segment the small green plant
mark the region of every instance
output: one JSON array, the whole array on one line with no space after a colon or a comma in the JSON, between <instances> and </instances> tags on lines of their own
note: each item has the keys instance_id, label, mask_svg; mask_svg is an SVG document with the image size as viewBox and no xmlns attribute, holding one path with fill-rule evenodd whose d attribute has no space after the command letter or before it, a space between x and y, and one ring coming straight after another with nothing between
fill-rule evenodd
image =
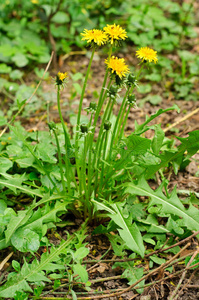
<instances>
[{"instance_id":1,"label":"small green plant","mask_svg":"<svg viewBox=\"0 0 199 300\"><path fill-rule=\"evenodd\" d=\"M82 32L83 39L93 48L82 89L74 134L71 134L63 118L60 101L60 94L67 86L67 73L58 72L54 81L57 93L57 103L60 120L60 124L49 122L49 132L28 132L17 123L9 126L10 132L2 135L0 147L0 187L2 191L0 206L0 249L11 246L22 253L31 253L30 258L26 257L22 266L14 259L11 265L15 271L9 274L7 280L0 288L0 297L20 299L24 297L24 292L33 293L33 284L38 287L34 289L35 296L40 296L45 282L54 281L53 290L60 287L60 281L67 278L68 293L75 299L74 283L80 281L85 289L89 289L88 273L82 264L83 258L87 256L89 251L84 242L88 225L101 223L93 232L106 234L116 255L123 257L130 252L131 258L135 260L143 259L148 250L146 245L152 245L159 249L164 246L166 234L181 237L199 228L199 210L192 204L193 198L187 199L186 203L180 200L175 189L171 192L168 191L168 181L165 177L165 169L173 170L175 174L189 163L189 159L199 150L199 131L190 132L188 138L177 138L182 143L178 146L166 138L160 124L150 125L151 121L161 114L179 108L175 105L165 110L159 109L154 115L148 116L143 124L138 124L135 120L135 130L129 136L125 136L125 128L129 113L136 105L134 91L137 87L140 75L147 65L158 60L156 51L147 47L140 48L135 55L141 60L133 74L124 59L113 55L114 51L127 36L126 31L118 25L106 25L103 30L93 29ZM95 51L105 43L108 51L105 63L106 71L98 102L91 101L86 111L88 118L87 124L82 117L83 101ZM72 214L84 223L72 236L67 233L66 241L59 236L59 245L55 247L46 234L58 226L67 226L60 217ZM143 277L143 268L136 269L136 262L118 264L125 270L122 275L131 285ZM154 191L149 184L149 179L154 180L156 175L160 176L161 183ZM166 261L154 255L150 259L150 267L155 263L160 265ZM119 94L123 99L117 114L114 113ZM145 138L145 132L151 129L155 132L152 139ZM47 250L37 259L34 254L43 247ZM137 287L141 293L144 280ZM16 212L16 205L21 206L20 210ZM117 232L114 238L109 232ZM28 195L28 204L23 204ZM160 221L164 217L164 227Z\"/></svg>"}]
</instances>

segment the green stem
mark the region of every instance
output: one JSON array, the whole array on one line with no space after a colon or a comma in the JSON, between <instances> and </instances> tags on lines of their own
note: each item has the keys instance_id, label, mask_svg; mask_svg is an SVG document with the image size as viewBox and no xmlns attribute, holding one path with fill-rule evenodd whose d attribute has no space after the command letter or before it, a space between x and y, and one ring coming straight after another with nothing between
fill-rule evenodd
<instances>
[{"instance_id":1,"label":"green stem","mask_svg":"<svg viewBox=\"0 0 199 300\"><path fill-rule=\"evenodd\" d=\"M86 177L86 163L87 159L86 161L87 153L87 137L85 134L84 139L84 148L82 162L82 174L83 184L84 194L85 192L85 196L86 200L88 198L87 195Z\"/></svg>"},{"instance_id":2,"label":"green stem","mask_svg":"<svg viewBox=\"0 0 199 300\"><path fill-rule=\"evenodd\" d=\"M107 105L106 109L104 113L101 125L99 133L99 136L101 136L104 129L104 124L106 120L109 120L113 109L113 107L115 103L115 98L113 99L109 99L109 101ZM103 139L99 139L98 137L95 152L95 153L93 161L93 167L94 169L96 162L98 165L98 162L100 159L101 152L98 150L102 148Z\"/></svg>"},{"instance_id":3,"label":"green stem","mask_svg":"<svg viewBox=\"0 0 199 300\"><path fill-rule=\"evenodd\" d=\"M106 72L104 78L104 79L102 87L99 98L99 100L95 116L93 124L94 128L95 127L101 110L104 100L105 100L105 96L102 95L106 95L107 91L104 91L105 89L106 84L109 72L108 68L107 67ZM112 47L113 47L112 45L109 51L108 59L107 59L109 62L112 52Z\"/></svg>"},{"instance_id":4,"label":"green stem","mask_svg":"<svg viewBox=\"0 0 199 300\"><path fill-rule=\"evenodd\" d=\"M78 149L79 137L79 133L80 121L82 108L83 100L87 83L90 71L91 66L95 51L95 48L93 48L91 56L88 67L86 73L85 78L81 95L80 100L78 112L76 128L75 141L75 149L76 167L77 173L79 180L81 175L79 162L78 155ZM79 191L81 197L81 183L79 183Z\"/></svg>"},{"instance_id":5,"label":"green stem","mask_svg":"<svg viewBox=\"0 0 199 300\"><path fill-rule=\"evenodd\" d=\"M108 129L105 133L105 138L103 150L103 158L101 170L100 175L100 179L99 190L101 194L102 185L103 187L104 167L104 162L106 158L106 150L108 138Z\"/></svg>"},{"instance_id":6,"label":"green stem","mask_svg":"<svg viewBox=\"0 0 199 300\"><path fill-rule=\"evenodd\" d=\"M130 88L128 88L128 90L126 92L121 105L119 111L115 122L112 136L111 143L111 148L112 148L114 141L115 135L118 129L118 126L120 123L121 118L120 117L123 110L124 106L125 105L127 96L129 92Z\"/></svg>"},{"instance_id":7,"label":"green stem","mask_svg":"<svg viewBox=\"0 0 199 300\"><path fill-rule=\"evenodd\" d=\"M57 147L58 155L58 160L60 171L61 179L63 190L64 191L66 191L65 185L64 174L63 170L62 159L60 147L59 142L56 131L56 129L53 130L53 131L55 138Z\"/></svg>"},{"instance_id":8,"label":"green stem","mask_svg":"<svg viewBox=\"0 0 199 300\"><path fill-rule=\"evenodd\" d=\"M88 157L88 196L90 200L91 192L92 176L92 158L93 142L92 144L93 140L92 133L89 138L88 147L88 152L89 150ZM92 112L89 123L89 128L91 125L93 117L93 113Z\"/></svg>"},{"instance_id":9,"label":"green stem","mask_svg":"<svg viewBox=\"0 0 199 300\"><path fill-rule=\"evenodd\" d=\"M103 83L100 94L97 108L93 122L93 132L89 140L89 163L91 163L92 157L92 151L94 136L96 126L99 115L104 102L107 94L107 90L105 90L105 88L109 72L107 67ZM93 158L94 163L93 163L91 168L89 165L88 184L88 192L90 196L91 191L91 187L94 169L94 165L96 158L96 150L95 148L94 160ZM112 46L113 48L112 44L111 47L109 51L108 60L109 62L112 52ZM98 136L99 137L102 132L101 128L103 128L103 124L101 124L100 132ZM111 83L111 79L108 86L108 89ZM97 142L99 139L98 137Z\"/></svg>"},{"instance_id":10,"label":"green stem","mask_svg":"<svg viewBox=\"0 0 199 300\"><path fill-rule=\"evenodd\" d=\"M82 108L83 100L84 96L87 83L90 71L91 66L95 51L95 48L93 48L91 56L87 70L85 77L85 78L82 91L79 105L77 120L76 130L75 141L75 147L77 150L78 146L79 130L80 121Z\"/></svg>"},{"instance_id":11,"label":"green stem","mask_svg":"<svg viewBox=\"0 0 199 300\"><path fill-rule=\"evenodd\" d=\"M113 107L116 102L116 98L112 99L111 98L111 103L112 101L111 105L109 104L108 106L107 113L108 117L104 120L110 120L111 114L113 110ZM108 110L109 108L109 112Z\"/></svg>"},{"instance_id":12,"label":"green stem","mask_svg":"<svg viewBox=\"0 0 199 300\"><path fill-rule=\"evenodd\" d=\"M124 120L123 125L120 131L118 139L119 141L121 139L124 132L124 128L125 128L128 117L131 107L130 104L126 113L125 119Z\"/></svg>"},{"instance_id":13,"label":"green stem","mask_svg":"<svg viewBox=\"0 0 199 300\"><path fill-rule=\"evenodd\" d=\"M84 209L84 216L85 220L88 216L89 218L90 221L91 219L91 205L88 190L87 186L87 182L86 178L87 176L86 171L87 155L87 151L88 147L87 144L88 135L84 135L84 147L82 152L81 165L79 180L79 192L81 199L80 201L83 203Z\"/></svg>"},{"instance_id":14,"label":"green stem","mask_svg":"<svg viewBox=\"0 0 199 300\"><path fill-rule=\"evenodd\" d=\"M141 73L145 65L145 63L141 63L141 66L137 74L136 75L136 80L138 80Z\"/></svg>"},{"instance_id":15,"label":"green stem","mask_svg":"<svg viewBox=\"0 0 199 300\"><path fill-rule=\"evenodd\" d=\"M101 144L102 139L100 138L97 139L97 142L94 153L93 162L92 161L93 139L94 141L95 126L89 140L89 165L88 182L88 192L90 196L91 191L91 187L93 176L95 165L96 160L99 146L100 142ZM110 100L106 107L105 112L104 112L101 124L100 129L98 136L99 137L102 135L104 123L106 119L110 102ZM107 89L104 95L102 103L104 103L104 98L105 98L107 94ZM108 90L110 86L112 81L110 79L110 81L107 88ZM94 121L93 122L94 124ZM96 127L96 124L95 125Z\"/></svg>"},{"instance_id":16,"label":"green stem","mask_svg":"<svg viewBox=\"0 0 199 300\"><path fill-rule=\"evenodd\" d=\"M61 112L60 99L60 87L58 84L57 89L57 102L59 115L62 126L64 132L65 144L65 161L66 171L67 185L69 194L71 194L71 189L70 185L71 181L70 174L69 155L68 157L69 152L69 148L71 148L70 140L68 134L65 123L64 122L63 117Z\"/></svg>"},{"instance_id":17,"label":"green stem","mask_svg":"<svg viewBox=\"0 0 199 300\"><path fill-rule=\"evenodd\" d=\"M111 99L109 99L109 101L106 107L105 111L103 115L102 121L101 123L99 132L98 137L100 137L101 136L104 129L104 123L107 118L107 116L110 104L111 104ZM93 162L93 167L95 166L96 158L98 153L98 149L102 140L99 138L97 138L97 142L96 144L94 157ZM112 81L110 81L108 85L108 90L110 86ZM93 136L94 138L94 134L93 132Z\"/></svg>"},{"instance_id":18,"label":"green stem","mask_svg":"<svg viewBox=\"0 0 199 300\"><path fill-rule=\"evenodd\" d=\"M118 142L119 133L120 133L124 118L124 117L128 103L126 101L122 110L118 125L117 127L117 131L114 138L115 144L119 143Z\"/></svg>"},{"instance_id":19,"label":"green stem","mask_svg":"<svg viewBox=\"0 0 199 300\"><path fill-rule=\"evenodd\" d=\"M102 149L102 147L105 135L105 130L102 135L101 141L99 149L99 156L96 162L96 166L95 171L96 169L95 178L95 184L94 186L95 194L97 193L98 181L99 165L100 161L100 157Z\"/></svg>"}]
</instances>

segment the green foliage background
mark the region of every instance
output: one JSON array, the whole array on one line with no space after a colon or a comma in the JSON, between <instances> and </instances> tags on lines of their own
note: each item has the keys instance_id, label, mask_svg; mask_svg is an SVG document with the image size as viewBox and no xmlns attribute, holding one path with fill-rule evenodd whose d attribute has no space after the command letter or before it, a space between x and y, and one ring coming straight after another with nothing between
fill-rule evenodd
<instances>
[{"instance_id":1,"label":"green foliage background","mask_svg":"<svg viewBox=\"0 0 199 300\"><path fill-rule=\"evenodd\" d=\"M75 49L83 49L86 45L81 40L80 33L85 29L102 28L107 24L117 23L126 29L128 36L127 43L123 44L124 51L131 51L139 47L148 46L154 48L158 53L159 60L155 72L146 78L152 83L159 81L164 90L164 95L168 96L169 92L173 93L176 99L197 100L198 95L197 84L197 76L199 72L199 59L197 53L192 50L197 42L197 34L193 27L198 25L197 13L193 2L177 1L138 0L140 1L122 0L113 1L109 0L94 1L88 0L38 0L36 5L28 0L7 0L0 3L0 75L0 89L14 94L18 93L17 97L20 98L19 87L15 81L24 79L26 70L32 70L37 66L48 62L52 48L51 38L55 41L57 55L63 55ZM155 104L161 101L161 97L155 97L151 99L147 98L145 100ZM150 92L151 88L147 86L143 93ZM48 24L50 29L50 36L48 30Z\"/></svg>"}]
</instances>

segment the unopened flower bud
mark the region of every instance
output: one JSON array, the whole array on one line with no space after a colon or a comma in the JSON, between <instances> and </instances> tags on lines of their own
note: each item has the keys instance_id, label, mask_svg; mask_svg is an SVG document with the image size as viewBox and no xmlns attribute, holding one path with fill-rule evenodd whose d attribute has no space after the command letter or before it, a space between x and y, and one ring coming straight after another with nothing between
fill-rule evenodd
<instances>
[{"instance_id":1,"label":"unopened flower bud","mask_svg":"<svg viewBox=\"0 0 199 300\"><path fill-rule=\"evenodd\" d=\"M49 122L48 125L50 130L55 130L56 128L56 124L52 121L53 122Z\"/></svg>"},{"instance_id":2,"label":"unopened flower bud","mask_svg":"<svg viewBox=\"0 0 199 300\"><path fill-rule=\"evenodd\" d=\"M97 107L97 106L96 102L92 101L93 102L90 102L89 108L95 111Z\"/></svg>"},{"instance_id":3,"label":"unopened flower bud","mask_svg":"<svg viewBox=\"0 0 199 300\"><path fill-rule=\"evenodd\" d=\"M118 90L118 87L116 85L112 85L109 90L109 94L115 96Z\"/></svg>"},{"instance_id":4,"label":"unopened flower bud","mask_svg":"<svg viewBox=\"0 0 199 300\"><path fill-rule=\"evenodd\" d=\"M70 163L73 165L77 164L76 163L76 161L75 157L71 157L70 159Z\"/></svg>"},{"instance_id":5,"label":"unopened flower bud","mask_svg":"<svg viewBox=\"0 0 199 300\"><path fill-rule=\"evenodd\" d=\"M111 127L112 123L110 121L106 120L104 123L104 128L105 130L109 130Z\"/></svg>"},{"instance_id":6,"label":"unopened flower bud","mask_svg":"<svg viewBox=\"0 0 199 300\"><path fill-rule=\"evenodd\" d=\"M117 86L121 86L123 83L124 82L124 78L120 78L120 77L116 75L115 78L115 83Z\"/></svg>"},{"instance_id":7,"label":"unopened flower bud","mask_svg":"<svg viewBox=\"0 0 199 300\"><path fill-rule=\"evenodd\" d=\"M129 95L127 100L129 104L135 104L136 100L136 99L134 94L130 94L132 95Z\"/></svg>"},{"instance_id":8,"label":"unopened flower bud","mask_svg":"<svg viewBox=\"0 0 199 300\"><path fill-rule=\"evenodd\" d=\"M83 133L87 133L88 132L88 128L87 124L84 123L80 125L81 132Z\"/></svg>"},{"instance_id":9,"label":"unopened flower bud","mask_svg":"<svg viewBox=\"0 0 199 300\"><path fill-rule=\"evenodd\" d=\"M135 74L134 76L131 72L131 74L129 74L127 80L127 84L131 86L132 85L135 83L136 79Z\"/></svg>"}]
</instances>

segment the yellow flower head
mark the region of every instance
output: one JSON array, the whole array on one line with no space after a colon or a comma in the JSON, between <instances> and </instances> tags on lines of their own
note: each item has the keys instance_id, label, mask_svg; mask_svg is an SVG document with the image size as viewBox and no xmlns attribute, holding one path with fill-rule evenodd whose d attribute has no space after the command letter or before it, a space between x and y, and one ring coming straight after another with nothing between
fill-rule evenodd
<instances>
[{"instance_id":1,"label":"yellow flower head","mask_svg":"<svg viewBox=\"0 0 199 300\"><path fill-rule=\"evenodd\" d=\"M68 76L67 72L63 73L59 72L58 73L56 77L56 84L58 85L62 85L64 81Z\"/></svg>"},{"instance_id":2,"label":"yellow flower head","mask_svg":"<svg viewBox=\"0 0 199 300\"><path fill-rule=\"evenodd\" d=\"M32 0L30 1L34 4L38 4L40 2L37 0Z\"/></svg>"},{"instance_id":3,"label":"yellow flower head","mask_svg":"<svg viewBox=\"0 0 199 300\"><path fill-rule=\"evenodd\" d=\"M147 47L143 47L141 48L137 51L136 52L136 56L144 61L144 60L150 62L154 61L155 64L158 60L157 55L157 51L155 51L152 49Z\"/></svg>"},{"instance_id":4,"label":"yellow flower head","mask_svg":"<svg viewBox=\"0 0 199 300\"><path fill-rule=\"evenodd\" d=\"M123 58L119 58L114 56L112 56L109 61L107 60L105 60L106 65L107 63L108 69L110 69L112 73L114 73L120 77L121 80L123 76L124 78L129 71L129 70L128 66L125 63Z\"/></svg>"},{"instance_id":5,"label":"yellow flower head","mask_svg":"<svg viewBox=\"0 0 199 300\"><path fill-rule=\"evenodd\" d=\"M84 32L80 34L83 36L82 40L86 40L88 44L89 43L93 43L92 42L98 45L99 46L100 46L106 43L108 39L107 35L101 30L95 29L90 30L84 29Z\"/></svg>"},{"instance_id":6,"label":"yellow flower head","mask_svg":"<svg viewBox=\"0 0 199 300\"><path fill-rule=\"evenodd\" d=\"M111 44L115 43L114 42L114 41L125 40L127 37L126 31L121 27L119 25L115 25L115 24L113 25L108 25L102 29L104 30L104 31L108 36L110 40Z\"/></svg>"}]
</instances>

